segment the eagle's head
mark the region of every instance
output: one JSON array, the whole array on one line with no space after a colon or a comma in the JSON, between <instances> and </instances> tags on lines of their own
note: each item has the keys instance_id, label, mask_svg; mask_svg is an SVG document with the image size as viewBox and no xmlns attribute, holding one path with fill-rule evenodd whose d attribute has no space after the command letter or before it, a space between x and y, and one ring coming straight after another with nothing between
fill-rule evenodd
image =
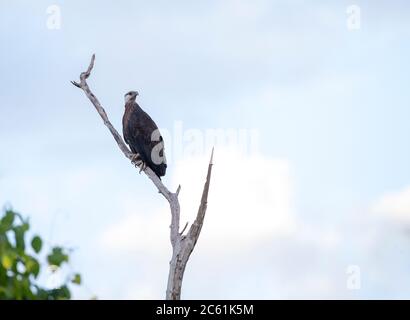
<instances>
[{"instance_id":1,"label":"eagle's head","mask_svg":"<svg viewBox=\"0 0 410 320\"><path fill-rule=\"evenodd\" d=\"M136 97L138 96L138 92L136 91L130 91L126 93L124 97L125 98L125 102L126 104L131 101L135 101Z\"/></svg>"}]
</instances>

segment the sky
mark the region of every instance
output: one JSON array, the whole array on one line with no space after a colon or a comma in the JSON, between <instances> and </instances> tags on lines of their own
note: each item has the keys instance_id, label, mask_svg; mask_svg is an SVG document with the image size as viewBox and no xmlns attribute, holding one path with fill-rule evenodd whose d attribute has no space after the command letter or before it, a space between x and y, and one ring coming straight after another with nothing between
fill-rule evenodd
<instances>
[{"instance_id":1,"label":"sky","mask_svg":"<svg viewBox=\"0 0 410 320\"><path fill-rule=\"evenodd\" d=\"M186 269L182 293L184 299L397 299L410 298L410 150L408 146L410 110L410 63L410 35L409 4L405 1L307 1L230 0L198 2L186 1L22 1L0 0L0 206L10 206L30 218L33 232L43 235L48 245L62 245L72 248L70 267L83 274L84 285L73 290L76 299L160 299L164 297L171 253L168 205L145 175L138 173L123 155L86 96L71 84L88 65L92 53L96 54L95 66L88 83L105 108L112 123L120 131L126 91L138 90L137 103L155 119L164 137L169 169L163 181L173 191L181 184L181 224L194 221L212 147L216 148L207 215L201 235ZM40 279L47 287L57 284L65 270L56 275L45 272Z\"/></svg>"}]
</instances>

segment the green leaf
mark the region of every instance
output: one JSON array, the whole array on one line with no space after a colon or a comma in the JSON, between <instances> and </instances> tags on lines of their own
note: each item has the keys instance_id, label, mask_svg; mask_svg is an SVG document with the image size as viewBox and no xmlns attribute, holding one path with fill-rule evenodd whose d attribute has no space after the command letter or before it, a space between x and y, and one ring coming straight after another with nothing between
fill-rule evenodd
<instances>
[{"instance_id":1,"label":"green leaf","mask_svg":"<svg viewBox=\"0 0 410 320\"><path fill-rule=\"evenodd\" d=\"M71 294L67 286L65 285L62 286L48 291L48 299L51 300L63 300L70 299L71 295Z\"/></svg>"},{"instance_id":2,"label":"green leaf","mask_svg":"<svg viewBox=\"0 0 410 320\"><path fill-rule=\"evenodd\" d=\"M57 298L62 299L69 299L71 298L71 294L67 286L65 285L63 285L60 289L60 293L59 291L60 296Z\"/></svg>"},{"instance_id":3,"label":"green leaf","mask_svg":"<svg viewBox=\"0 0 410 320\"><path fill-rule=\"evenodd\" d=\"M11 249L11 245L7 236L5 233L0 233L0 252L4 252L4 251L9 249L10 247Z\"/></svg>"},{"instance_id":4,"label":"green leaf","mask_svg":"<svg viewBox=\"0 0 410 320\"><path fill-rule=\"evenodd\" d=\"M59 267L63 262L68 262L69 258L67 254L64 253L62 248L60 247L54 247L52 250L51 255L50 253L47 257L47 260L50 265L54 265Z\"/></svg>"},{"instance_id":5,"label":"green leaf","mask_svg":"<svg viewBox=\"0 0 410 320\"><path fill-rule=\"evenodd\" d=\"M24 252L25 248L25 233L29 228L29 227L28 223L25 223L21 225L13 228L15 234L16 248L20 253Z\"/></svg>"},{"instance_id":6,"label":"green leaf","mask_svg":"<svg viewBox=\"0 0 410 320\"><path fill-rule=\"evenodd\" d=\"M11 269L13 265L14 260L12 256L9 254L3 254L1 258L1 263L3 267L7 270Z\"/></svg>"},{"instance_id":7,"label":"green leaf","mask_svg":"<svg viewBox=\"0 0 410 320\"><path fill-rule=\"evenodd\" d=\"M23 285L21 279L19 279L16 277L14 277L13 280L13 285L15 300L22 300L23 296Z\"/></svg>"},{"instance_id":8,"label":"green leaf","mask_svg":"<svg viewBox=\"0 0 410 320\"><path fill-rule=\"evenodd\" d=\"M0 221L0 229L3 231L7 231L11 229L14 221L15 215L15 214L13 211L9 210L7 210L4 216Z\"/></svg>"},{"instance_id":9,"label":"green leaf","mask_svg":"<svg viewBox=\"0 0 410 320\"><path fill-rule=\"evenodd\" d=\"M33 299L34 297L34 296L30 287L30 282L28 278L23 278L21 282L22 286L22 292L24 299Z\"/></svg>"},{"instance_id":10,"label":"green leaf","mask_svg":"<svg viewBox=\"0 0 410 320\"><path fill-rule=\"evenodd\" d=\"M41 251L42 245L42 239L38 236L34 236L32 240L31 245L35 252L38 253Z\"/></svg>"},{"instance_id":11,"label":"green leaf","mask_svg":"<svg viewBox=\"0 0 410 320\"><path fill-rule=\"evenodd\" d=\"M0 286L0 299L4 300L6 299L10 299L14 296L13 293L13 288L8 286Z\"/></svg>"},{"instance_id":12,"label":"green leaf","mask_svg":"<svg viewBox=\"0 0 410 320\"><path fill-rule=\"evenodd\" d=\"M36 299L41 300L45 300L49 299L49 291L45 289L38 286L39 285L34 285L35 290L36 294Z\"/></svg>"},{"instance_id":13,"label":"green leaf","mask_svg":"<svg viewBox=\"0 0 410 320\"><path fill-rule=\"evenodd\" d=\"M27 275L28 274L33 274L35 278L37 277L40 271L40 266L38 262L35 258L28 256L27 256L25 260L25 266Z\"/></svg>"},{"instance_id":14,"label":"green leaf","mask_svg":"<svg viewBox=\"0 0 410 320\"><path fill-rule=\"evenodd\" d=\"M72 278L72 283L80 285L82 280L81 277L81 275L77 273L76 275L75 273L73 280Z\"/></svg>"}]
</instances>

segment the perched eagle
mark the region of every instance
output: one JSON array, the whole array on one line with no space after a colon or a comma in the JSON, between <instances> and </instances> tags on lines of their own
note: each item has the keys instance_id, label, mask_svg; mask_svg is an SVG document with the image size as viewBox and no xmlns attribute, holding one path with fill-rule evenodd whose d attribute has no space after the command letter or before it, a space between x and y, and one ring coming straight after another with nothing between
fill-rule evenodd
<instances>
[{"instance_id":1,"label":"perched eagle","mask_svg":"<svg viewBox=\"0 0 410 320\"><path fill-rule=\"evenodd\" d=\"M131 91L125 94L125 112L122 120L123 124L123 134L125 141L130 147L131 151L136 154L138 153L143 163L143 167L148 166L159 178L165 175L167 166L164 150L164 144L163 139L156 124L147 113L142 110L140 106L135 102L139 92Z\"/></svg>"}]
</instances>

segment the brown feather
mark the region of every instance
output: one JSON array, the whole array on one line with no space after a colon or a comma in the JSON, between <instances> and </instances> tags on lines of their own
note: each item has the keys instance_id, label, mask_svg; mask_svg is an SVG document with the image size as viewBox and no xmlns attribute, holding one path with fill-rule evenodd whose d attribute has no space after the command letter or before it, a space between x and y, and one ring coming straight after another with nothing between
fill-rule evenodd
<instances>
[{"instance_id":1,"label":"brown feather","mask_svg":"<svg viewBox=\"0 0 410 320\"><path fill-rule=\"evenodd\" d=\"M142 110L138 104L134 101L129 101L125 106L125 111L122 122L123 122L123 134L125 141L130 147L133 153L138 153L145 164L153 170L158 177L165 176L167 165L164 150L164 143L157 126L148 114Z\"/></svg>"}]
</instances>

